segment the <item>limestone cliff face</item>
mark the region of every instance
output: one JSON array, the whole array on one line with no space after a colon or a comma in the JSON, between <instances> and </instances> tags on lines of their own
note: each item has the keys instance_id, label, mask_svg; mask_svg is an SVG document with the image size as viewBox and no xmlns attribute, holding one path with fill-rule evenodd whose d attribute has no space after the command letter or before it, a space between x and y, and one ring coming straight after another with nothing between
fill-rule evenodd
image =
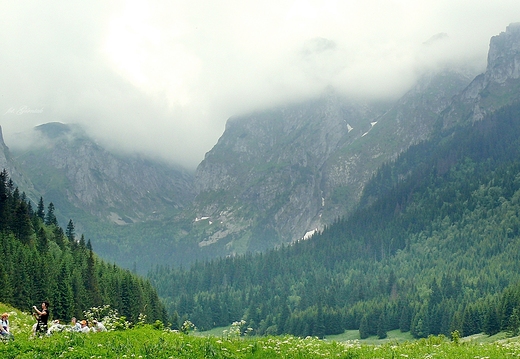
<instances>
[{"instance_id":1,"label":"limestone cliff face","mask_svg":"<svg viewBox=\"0 0 520 359\"><path fill-rule=\"evenodd\" d=\"M100 218L119 224L138 222L154 219L160 219L176 210L180 210L193 199L192 179L190 175L179 170L136 156L118 156L108 152L74 127L58 123L51 123L37 127L36 131L41 134L40 146L22 154L17 159L22 167L31 172L31 177L36 187L47 201L54 201L58 208L68 208L70 204Z\"/></svg>"},{"instance_id":2,"label":"limestone cliff face","mask_svg":"<svg viewBox=\"0 0 520 359\"><path fill-rule=\"evenodd\" d=\"M511 103L520 99L520 23L514 23L507 26L506 31L491 38L488 55L486 71L474 79L470 84L457 98L446 112L444 124L448 127L461 122L482 120L486 114L490 113L503 106Z\"/></svg>"},{"instance_id":3,"label":"limestone cliff face","mask_svg":"<svg viewBox=\"0 0 520 359\"><path fill-rule=\"evenodd\" d=\"M318 100L284 107L229 120L225 132L197 169L195 179L197 194L195 205L197 218L205 218L213 224L206 229L206 237L201 238L199 246L208 246L223 241L230 252L268 248L277 244L291 242L349 212L358 202L364 185L383 162L391 160L412 144L429 136L439 115L450 104L450 99L470 82L471 78L460 73L447 71L426 77L397 103L363 103L349 101L330 91Z\"/></svg>"},{"instance_id":4,"label":"limestone cliff face","mask_svg":"<svg viewBox=\"0 0 520 359\"><path fill-rule=\"evenodd\" d=\"M509 24L505 32L491 38L488 56L488 63L486 72L484 78L484 83L487 84L494 82L499 84L503 84L510 79L516 79L520 78L520 23Z\"/></svg>"},{"instance_id":5,"label":"limestone cliff face","mask_svg":"<svg viewBox=\"0 0 520 359\"><path fill-rule=\"evenodd\" d=\"M221 226L200 242L203 247L223 239L228 243L231 250L254 232L248 245L250 249L265 248L280 242L281 237L289 236L287 242L303 236L322 207L322 194L323 168L328 159L344 144L362 136L371 126L369 122L381 114L381 110L372 105L348 103L333 93L329 93L320 99L302 104L288 106L229 120L224 133L216 145L207 155L196 171L196 187L199 194L196 200L197 217L208 217Z\"/></svg>"}]
</instances>

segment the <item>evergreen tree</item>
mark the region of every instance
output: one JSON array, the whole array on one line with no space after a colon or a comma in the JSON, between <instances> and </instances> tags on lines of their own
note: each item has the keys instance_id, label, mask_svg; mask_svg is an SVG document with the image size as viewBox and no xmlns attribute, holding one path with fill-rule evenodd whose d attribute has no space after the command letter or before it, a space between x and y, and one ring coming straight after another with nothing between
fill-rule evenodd
<instances>
[{"instance_id":1,"label":"evergreen tree","mask_svg":"<svg viewBox=\"0 0 520 359\"><path fill-rule=\"evenodd\" d=\"M38 218L40 218L43 222L45 218L45 210L44 206L43 197L40 197L40 199L38 203L37 208L36 214Z\"/></svg>"},{"instance_id":2,"label":"evergreen tree","mask_svg":"<svg viewBox=\"0 0 520 359\"><path fill-rule=\"evenodd\" d=\"M514 308L512 313L510 317L509 318L507 328L507 332L509 336L516 336L519 334L520 330L520 312L518 308Z\"/></svg>"},{"instance_id":3,"label":"evergreen tree","mask_svg":"<svg viewBox=\"0 0 520 359\"><path fill-rule=\"evenodd\" d=\"M369 337L370 335L370 331L368 317L365 313L360 322L359 329L360 340L361 339L365 339Z\"/></svg>"},{"instance_id":4,"label":"evergreen tree","mask_svg":"<svg viewBox=\"0 0 520 359\"><path fill-rule=\"evenodd\" d=\"M90 296L91 300L91 304L94 306L98 306L102 304L102 303L97 277L95 271L95 262L93 250L89 239L87 247L90 248L88 258L87 260L86 277L85 276L86 282L85 287Z\"/></svg>"},{"instance_id":5,"label":"evergreen tree","mask_svg":"<svg viewBox=\"0 0 520 359\"><path fill-rule=\"evenodd\" d=\"M16 209L12 218L11 226L10 226L16 237L25 244L29 243L31 235L33 232L31 220L28 211L26 202L20 201Z\"/></svg>"},{"instance_id":6,"label":"evergreen tree","mask_svg":"<svg viewBox=\"0 0 520 359\"><path fill-rule=\"evenodd\" d=\"M387 323L385 313L386 312L382 311L379 317L377 331L377 335L379 339L385 339L387 336Z\"/></svg>"},{"instance_id":7,"label":"evergreen tree","mask_svg":"<svg viewBox=\"0 0 520 359\"><path fill-rule=\"evenodd\" d=\"M54 317L62 320L71 318L74 314L74 301L70 275L69 270L67 265L67 261L64 260L61 265L61 269L57 278L57 289L53 297L53 311Z\"/></svg>"},{"instance_id":8,"label":"evergreen tree","mask_svg":"<svg viewBox=\"0 0 520 359\"><path fill-rule=\"evenodd\" d=\"M72 219L70 219L67 226L65 233L65 234L71 244L75 242L75 228Z\"/></svg>"},{"instance_id":9,"label":"evergreen tree","mask_svg":"<svg viewBox=\"0 0 520 359\"><path fill-rule=\"evenodd\" d=\"M486 312L484 320L483 329L485 333L491 336L492 335L497 334L500 330L500 323L496 307L492 305L489 305Z\"/></svg>"},{"instance_id":10,"label":"evergreen tree","mask_svg":"<svg viewBox=\"0 0 520 359\"><path fill-rule=\"evenodd\" d=\"M55 225L53 226L58 226L58 222L54 212L55 212L55 208L53 203L51 201L48 206L47 211L45 218L45 224L48 226Z\"/></svg>"}]
</instances>

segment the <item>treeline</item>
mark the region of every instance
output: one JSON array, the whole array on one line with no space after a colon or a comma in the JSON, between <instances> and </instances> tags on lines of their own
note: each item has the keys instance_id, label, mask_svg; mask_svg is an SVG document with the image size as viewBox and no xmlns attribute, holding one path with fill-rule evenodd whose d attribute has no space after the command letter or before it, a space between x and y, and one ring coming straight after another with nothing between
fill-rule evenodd
<instances>
[{"instance_id":1,"label":"treeline","mask_svg":"<svg viewBox=\"0 0 520 359\"><path fill-rule=\"evenodd\" d=\"M342 332L346 329L358 329L362 338L373 334L384 338L388 330L410 331L415 337L450 333L456 329L463 335L485 332L491 334L504 329L515 334L520 326L520 273L518 267L520 253L520 105L516 104L499 111L475 125L438 134L434 140L418 144L399 157L395 163L385 165L367 187L360 209L348 218L340 219L309 240L258 255L246 255L197 263L188 270L158 267L149 275L173 316L174 324L188 318L201 329L208 329L242 319L258 334L275 334L288 333L300 336L323 336Z\"/></svg>"},{"instance_id":2,"label":"treeline","mask_svg":"<svg viewBox=\"0 0 520 359\"><path fill-rule=\"evenodd\" d=\"M46 210L42 197L35 209L25 194L15 187L6 170L2 170L0 177L0 301L29 312L33 305L40 305L42 301L49 301L51 317L68 321L73 315L82 319L84 310L108 304L131 322L137 322L140 313L145 314L148 321L160 320L166 323L167 315L164 307L150 282L112 264L105 263L94 254L90 241L86 241L83 235L77 239L72 219L70 220L65 231L59 226L54 213L55 209L53 204L49 203Z\"/></svg>"}]
</instances>

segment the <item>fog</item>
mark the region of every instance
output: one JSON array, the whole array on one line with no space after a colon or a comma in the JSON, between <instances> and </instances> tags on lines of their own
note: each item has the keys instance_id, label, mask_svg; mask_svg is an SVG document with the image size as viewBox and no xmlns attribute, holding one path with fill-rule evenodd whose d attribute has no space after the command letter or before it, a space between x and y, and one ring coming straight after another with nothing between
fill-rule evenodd
<instances>
[{"instance_id":1,"label":"fog","mask_svg":"<svg viewBox=\"0 0 520 359\"><path fill-rule=\"evenodd\" d=\"M396 98L406 91L422 73L448 66L464 66L484 70L490 37L500 34L512 22L520 21L520 2L506 0L394 1L382 0L350 1L321 0L297 1L276 0L250 1L227 0L215 1L52 1L1 1L0 26L0 121L8 147L17 148L23 145L16 134L43 123L55 121L79 124L100 143L112 149L141 153L194 169L219 138L229 117L289 102L304 100L319 95L326 87L333 87L346 97L381 98Z\"/></svg>"}]
</instances>

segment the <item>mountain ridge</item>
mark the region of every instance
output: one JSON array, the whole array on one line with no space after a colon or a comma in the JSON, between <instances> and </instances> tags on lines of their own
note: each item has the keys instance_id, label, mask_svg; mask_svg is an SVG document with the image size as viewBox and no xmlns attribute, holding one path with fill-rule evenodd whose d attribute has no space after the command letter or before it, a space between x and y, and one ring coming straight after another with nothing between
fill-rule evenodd
<instances>
[{"instance_id":1,"label":"mountain ridge","mask_svg":"<svg viewBox=\"0 0 520 359\"><path fill-rule=\"evenodd\" d=\"M518 50L520 42L519 24L511 24L505 31L491 39L486 72L475 77L465 69L444 68L427 74L408 92L398 100L390 102L365 102L349 100L328 89L321 97L302 103L295 103L229 119L223 134L198 167L194 176L136 158L127 158L111 154L87 137L67 132L60 124L39 128L52 134L42 149L16 154L15 158L34 181L34 189L51 201L58 201L59 207L86 219L84 228L96 233L97 238L92 238L97 248L120 248L108 254L112 260L124 261L126 266L141 260L137 253L143 248L151 250L143 266L161 263L185 265L199 259L261 251L297 241L348 214L358 206L365 186L383 164L394 162L407 148L430 138L444 129L464 125L515 101L520 91ZM37 179L50 170L46 183ZM406 178L407 173L400 173L395 181ZM112 224L106 232L100 222ZM376 197L366 199L366 205Z\"/></svg>"}]
</instances>

